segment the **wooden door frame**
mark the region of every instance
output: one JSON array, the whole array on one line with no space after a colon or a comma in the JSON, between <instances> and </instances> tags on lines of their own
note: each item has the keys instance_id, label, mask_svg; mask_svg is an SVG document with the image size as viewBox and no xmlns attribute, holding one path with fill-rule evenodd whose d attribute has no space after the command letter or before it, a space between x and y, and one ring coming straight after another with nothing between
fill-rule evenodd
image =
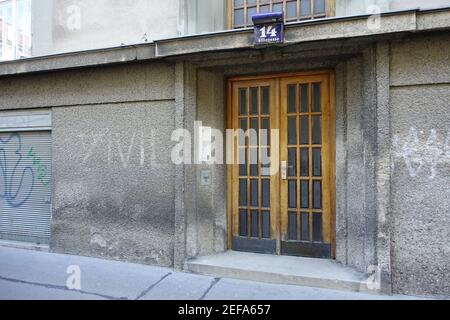
<instances>
[{"instance_id":1,"label":"wooden door frame","mask_svg":"<svg viewBox=\"0 0 450 320\"><path fill-rule=\"evenodd\" d=\"M335 71L331 69L326 69L317 71L301 72L279 73L261 75L231 77L227 79L226 118L226 129L233 128L232 110L233 100L232 87L233 89L233 82L248 81L268 79L276 79L276 97L279 102L281 98L280 91L280 82L281 78L309 76L328 76L328 87L329 125L329 134L330 165L329 178L330 192L331 228L330 233L332 253L332 258L336 259L336 184L335 179L336 157L336 132L335 92ZM226 174L227 180L226 184L227 224L227 246L228 250L232 250L233 228L232 212L233 206L233 192L232 188L233 168L236 164L231 165L227 164ZM277 219L278 229L281 230L281 219ZM278 232L277 239L277 243L281 242L280 236L280 232ZM281 199L280 193L277 199ZM278 188L279 193L282 188Z\"/></svg>"}]
</instances>

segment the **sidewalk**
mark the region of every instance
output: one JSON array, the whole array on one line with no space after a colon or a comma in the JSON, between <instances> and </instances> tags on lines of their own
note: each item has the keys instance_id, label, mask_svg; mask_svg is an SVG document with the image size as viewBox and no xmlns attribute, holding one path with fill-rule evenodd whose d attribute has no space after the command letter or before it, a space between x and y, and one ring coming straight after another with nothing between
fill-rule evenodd
<instances>
[{"instance_id":1,"label":"sidewalk","mask_svg":"<svg viewBox=\"0 0 450 320\"><path fill-rule=\"evenodd\" d=\"M308 299L317 300L328 299L351 300L386 299L414 299L413 297L399 296L377 296L365 294L285 285L278 285L222 278L216 278L191 274L176 272L171 269L89 258L10 248L0 246L0 299L5 300L25 299L56 300L135 299L152 300L217 300L303 300ZM76 291L67 289L66 282L70 275L66 272L70 266L80 267L80 284L81 290Z\"/></svg>"}]
</instances>

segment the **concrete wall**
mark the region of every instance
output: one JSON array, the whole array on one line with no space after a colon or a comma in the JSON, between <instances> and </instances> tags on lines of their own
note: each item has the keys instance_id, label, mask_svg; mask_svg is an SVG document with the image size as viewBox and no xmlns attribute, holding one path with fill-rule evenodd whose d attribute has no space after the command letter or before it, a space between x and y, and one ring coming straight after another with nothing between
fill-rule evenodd
<instances>
[{"instance_id":1,"label":"concrete wall","mask_svg":"<svg viewBox=\"0 0 450 320\"><path fill-rule=\"evenodd\" d=\"M122 65L108 68L89 68L48 73L37 75L25 75L16 77L0 78L0 109L10 109L65 106L110 103L117 103L125 101L169 100L174 98L174 75L172 66L159 63L143 63Z\"/></svg>"},{"instance_id":2,"label":"concrete wall","mask_svg":"<svg viewBox=\"0 0 450 320\"><path fill-rule=\"evenodd\" d=\"M449 295L449 218L450 134L448 106L450 99L450 36L440 33L410 36L392 42L366 43L345 47L338 43L323 43L308 48L292 46L288 48L206 54L191 57L192 61L141 63L0 78L0 110L39 108L53 108L53 178L54 182L52 251L63 252L179 267L187 258L226 250L226 173L224 165L174 166L170 160L170 136L174 128L186 128L193 134L195 119L222 132L225 127L225 81L227 76L334 69L336 73L336 155L337 261L364 272L371 265L386 263L386 274L391 279L394 292L410 294ZM211 170L211 186L200 185L201 170ZM379 245L386 239L387 246Z\"/></svg>"},{"instance_id":3,"label":"concrete wall","mask_svg":"<svg viewBox=\"0 0 450 320\"><path fill-rule=\"evenodd\" d=\"M375 206L374 167L374 153L373 146L375 142L374 128L375 120L373 109L375 99L373 89L374 78L373 49L367 49L364 53L337 65L336 90L336 174L337 228L336 232L337 242L337 261L349 266L353 267L362 272L366 272L368 266L374 264L375 258L376 216Z\"/></svg>"},{"instance_id":4,"label":"concrete wall","mask_svg":"<svg viewBox=\"0 0 450 320\"><path fill-rule=\"evenodd\" d=\"M174 188L175 184L174 167L170 158L172 146L170 140L175 124L174 65L159 63L141 63L141 64L33 75L1 79L0 109L52 107L53 120L52 141L53 210L51 240L51 251L110 258L166 266L173 266L174 218Z\"/></svg>"},{"instance_id":5,"label":"concrete wall","mask_svg":"<svg viewBox=\"0 0 450 320\"><path fill-rule=\"evenodd\" d=\"M394 290L401 293L410 294L450 295L450 282L448 278L450 271L450 190L449 186L450 168L450 116L449 112L450 90L450 35L442 34L406 38L391 45L391 80L390 97L392 129L392 216L393 220L392 233L392 265Z\"/></svg>"},{"instance_id":6,"label":"concrete wall","mask_svg":"<svg viewBox=\"0 0 450 320\"><path fill-rule=\"evenodd\" d=\"M227 244L226 194L226 167L220 159L219 163L198 165L194 168L196 177L196 207L195 220L187 226L195 233L188 236L188 256L201 256L225 251ZM197 97L197 121L201 121L203 126L211 127L223 136L225 130L225 122L226 112L224 88L225 84L223 74L199 70L197 74L198 78ZM200 181L201 172L205 170L211 174L211 185L202 185ZM221 153L225 156L224 149L215 151ZM225 140L223 146L225 149Z\"/></svg>"},{"instance_id":7,"label":"concrete wall","mask_svg":"<svg viewBox=\"0 0 450 320\"><path fill-rule=\"evenodd\" d=\"M174 187L174 169L170 159L170 138L173 128L174 105L171 101L109 104L98 106L90 106L58 108L53 111L54 127L53 131L54 193L51 247L53 251L106 257L116 259L168 266L172 265L173 255Z\"/></svg>"}]
</instances>

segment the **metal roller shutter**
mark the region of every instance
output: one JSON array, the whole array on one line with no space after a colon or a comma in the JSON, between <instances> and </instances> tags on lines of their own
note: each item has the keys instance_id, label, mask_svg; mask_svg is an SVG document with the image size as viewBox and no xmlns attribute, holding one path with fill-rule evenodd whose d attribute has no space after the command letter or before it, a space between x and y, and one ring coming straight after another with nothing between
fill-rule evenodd
<instances>
[{"instance_id":1,"label":"metal roller shutter","mask_svg":"<svg viewBox=\"0 0 450 320\"><path fill-rule=\"evenodd\" d=\"M0 133L0 238L9 240L26 241L44 244L49 243L51 214L51 132L14 132L12 133Z\"/></svg>"}]
</instances>

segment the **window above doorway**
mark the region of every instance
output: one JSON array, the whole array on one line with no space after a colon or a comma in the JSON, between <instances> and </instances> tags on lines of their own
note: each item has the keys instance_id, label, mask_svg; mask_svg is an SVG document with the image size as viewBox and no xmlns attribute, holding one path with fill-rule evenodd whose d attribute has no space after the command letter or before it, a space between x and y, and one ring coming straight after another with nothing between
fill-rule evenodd
<instances>
[{"instance_id":1,"label":"window above doorway","mask_svg":"<svg viewBox=\"0 0 450 320\"><path fill-rule=\"evenodd\" d=\"M229 27L234 29L248 27L253 25L252 19L252 15L259 13L283 11L285 16L285 22L290 22L308 20L335 16L335 0L229 0Z\"/></svg>"}]
</instances>

